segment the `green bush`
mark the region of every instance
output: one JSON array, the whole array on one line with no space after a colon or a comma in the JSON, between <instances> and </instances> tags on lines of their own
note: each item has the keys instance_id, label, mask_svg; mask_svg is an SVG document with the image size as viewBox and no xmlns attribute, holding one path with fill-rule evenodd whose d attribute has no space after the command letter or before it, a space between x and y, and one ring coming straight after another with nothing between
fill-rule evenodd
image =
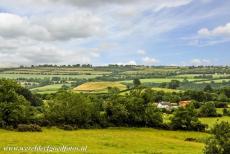
<instances>
[{"instance_id":1,"label":"green bush","mask_svg":"<svg viewBox=\"0 0 230 154\"><path fill-rule=\"evenodd\" d=\"M215 103L213 102L208 102L203 105L201 107L199 111L199 116L204 117L216 117L221 115L218 115L216 110Z\"/></svg>"},{"instance_id":2,"label":"green bush","mask_svg":"<svg viewBox=\"0 0 230 154\"><path fill-rule=\"evenodd\" d=\"M212 132L213 136L207 140L206 145L204 151L205 154L229 154L230 150L230 124L227 122L221 122L220 124L216 124L212 130L211 129L211 134Z\"/></svg>"},{"instance_id":3,"label":"green bush","mask_svg":"<svg viewBox=\"0 0 230 154\"><path fill-rule=\"evenodd\" d=\"M42 129L39 125L33 124L19 124L17 127L17 131L22 132L29 132L27 131L32 132L41 132L42 130Z\"/></svg>"},{"instance_id":4,"label":"green bush","mask_svg":"<svg viewBox=\"0 0 230 154\"><path fill-rule=\"evenodd\" d=\"M200 131L204 131L206 126L199 121L197 115L197 114L193 105L192 104L184 108L179 108L176 112L175 110L174 115L171 120L171 125L172 129L177 130L189 130Z\"/></svg>"},{"instance_id":5,"label":"green bush","mask_svg":"<svg viewBox=\"0 0 230 154\"><path fill-rule=\"evenodd\" d=\"M69 130L74 130L75 128L73 126L69 125L64 125L60 127L62 129L67 130L71 131Z\"/></svg>"}]
</instances>

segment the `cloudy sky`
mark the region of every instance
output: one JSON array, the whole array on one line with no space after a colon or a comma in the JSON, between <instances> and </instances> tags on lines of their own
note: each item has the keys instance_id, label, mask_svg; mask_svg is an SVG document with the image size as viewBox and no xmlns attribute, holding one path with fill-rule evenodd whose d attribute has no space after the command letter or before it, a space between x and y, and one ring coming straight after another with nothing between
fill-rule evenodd
<instances>
[{"instance_id":1,"label":"cloudy sky","mask_svg":"<svg viewBox=\"0 0 230 154\"><path fill-rule=\"evenodd\" d=\"M65 64L90 63L94 65L119 64L169 65L230 65L230 0L0 0L0 67L37 64Z\"/></svg>"}]
</instances>

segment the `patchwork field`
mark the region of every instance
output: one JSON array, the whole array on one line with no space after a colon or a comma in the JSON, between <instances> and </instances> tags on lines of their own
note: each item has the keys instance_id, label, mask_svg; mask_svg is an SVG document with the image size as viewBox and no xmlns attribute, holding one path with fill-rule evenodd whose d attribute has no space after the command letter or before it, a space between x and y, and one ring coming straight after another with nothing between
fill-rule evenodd
<instances>
[{"instance_id":1,"label":"patchwork field","mask_svg":"<svg viewBox=\"0 0 230 154\"><path fill-rule=\"evenodd\" d=\"M185 79L181 78L151 78L149 79L140 79L141 83L152 83L150 82L155 83L162 83L167 82L165 83L170 82L173 80L183 81ZM131 83L134 81L130 80L124 80L126 81L122 81L122 83ZM202 79L200 79L188 79L188 81L198 81Z\"/></svg>"},{"instance_id":2,"label":"patchwork field","mask_svg":"<svg viewBox=\"0 0 230 154\"><path fill-rule=\"evenodd\" d=\"M30 79L28 78L33 78L37 79L36 78L40 79L49 78L55 77L66 78L72 78L85 79L89 79L101 76L103 75L80 75L82 74L78 75L52 75L46 74L48 75L34 74L12 74L0 73L0 78L14 79L23 78Z\"/></svg>"},{"instance_id":3,"label":"patchwork field","mask_svg":"<svg viewBox=\"0 0 230 154\"><path fill-rule=\"evenodd\" d=\"M87 91L91 92L92 91L96 92L101 91L107 91L107 88L110 87L116 87L120 89L121 90L125 90L126 88L126 86L118 82L88 82L86 83L85 83L73 89L75 91L84 91L88 92Z\"/></svg>"},{"instance_id":4,"label":"patchwork field","mask_svg":"<svg viewBox=\"0 0 230 154\"><path fill-rule=\"evenodd\" d=\"M53 93L57 92L60 88L62 88L63 85L69 86L67 85L69 84L52 84L54 85L49 85L41 87L30 89L33 93L34 92L42 94L44 93L48 94L49 93Z\"/></svg>"},{"instance_id":5,"label":"patchwork field","mask_svg":"<svg viewBox=\"0 0 230 154\"><path fill-rule=\"evenodd\" d=\"M13 132L4 130L0 130L0 154L18 154L18 152L11 152L3 151L3 147L8 146L34 146L38 145L45 146L87 146L87 154L128 154L132 153L141 154L194 154L202 154L202 150L204 146L203 142L209 135L205 133L194 132L174 131L170 131L160 130L145 128L117 128L88 130L66 131L55 128L45 129L39 133L23 132ZM198 142L193 142L185 141L186 138L196 138ZM21 154L32 154L32 152L21 152ZM73 154L78 152L67 152ZM35 154L42 153L43 152L38 152ZM57 154L59 152L51 152Z\"/></svg>"}]
</instances>

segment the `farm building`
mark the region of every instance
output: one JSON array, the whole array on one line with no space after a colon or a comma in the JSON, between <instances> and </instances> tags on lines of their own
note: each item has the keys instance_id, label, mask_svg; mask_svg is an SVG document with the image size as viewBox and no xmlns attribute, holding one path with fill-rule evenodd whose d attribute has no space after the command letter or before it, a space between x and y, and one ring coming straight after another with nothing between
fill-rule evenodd
<instances>
[{"instance_id":1,"label":"farm building","mask_svg":"<svg viewBox=\"0 0 230 154\"><path fill-rule=\"evenodd\" d=\"M185 107L191 103L191 101L180 101L179 104L180 107Z\"/></svg>"}]
</instances>

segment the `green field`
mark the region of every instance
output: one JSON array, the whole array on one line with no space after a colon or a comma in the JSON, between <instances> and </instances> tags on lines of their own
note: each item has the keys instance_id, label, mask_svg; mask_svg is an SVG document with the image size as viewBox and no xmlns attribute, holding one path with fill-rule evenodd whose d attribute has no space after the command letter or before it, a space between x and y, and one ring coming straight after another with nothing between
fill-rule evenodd
<instances>
[{"instance_id":1,"label":"green field","mask_svg":"<svg viewBox=\"0 0 230 154\"><path fill-rule=\"evenodd\" d=\"M151 89L154 89L152 90L159 91L163 91L167 93L177 92L181 92L182 90L171 89L165 88L160 88L156 87Z\"/></svg>"},{"instance_id":2,"label":"green field","mask_svg":"<svg viewBox=\"0 0 230 154\"><path fill-rule=\"evenodd\" d=\"M132 154L130 153L142 154L202 154L202 150L204 146L203 142L209 135L205 133L195 132L173 131L159 130L147 128L114 128L104 129L86 130L66 131L54 128L49 129L44 129L43 132L38 133L26 132L13 132L4 130L0 130L0 147L11 146L34 146L38 145L45 146L63 146L61 145L70 146L87 146L87 154ZM199 142L193 142L185 141L186 138L196 138ZM18 152L8 152L1 150L0 154L18 154ZM32 154L32 152L21 152L21 154ZM78 152L67 152L73 154ZM56 154L57 152L51 152ZM35 153L38 154L39 152Z\"/></svg>"},{"instance_id":3,"label":"green field","mask_svg":"<svg viewBox=\"0 0 230 154\"><path fill-rule=\"evenodd\" d=\"M195 82L198 83L209 83L213 82L218 83L222 83L223 81L228 82L230 81L230 79L217 79L215 80L211 80L205 81Z\"/></svg>"},{"instance_id":4,"label":"green field","mask_svg":"<svg viewBox=\"0 0 230 154\"><path fill-rule=\"evenodd\" d=\"M230 117L228 116L225 116L221 117L216 117L210 118L212 117L206 118L199 118L202 123L207 124L208 124L209 128L213 127L216 123L218 123L222 121L226 121L230 123Z\"/></svg>"},{"instance_id":5,"label":"green field","mask_svg":"<svg viewBox=\"0 0 230 154\"><path fill-rule=\"evenodd\" d=\"M181 78L152 78L150 79L140 79L141 83L158 83L171 82L173 80L183 81L185 79ZM134 81L130 80L124 80L126 81L121 81L121 83L131 83ZM200 79L188 79L188 81L198 81L202 79Z\"/></svg>"},{"instance_id":6,"label":"green field","mask_svg":"<svg viewBox=\"0 0 230 154\"><path fill-rule=\"evenodd\" d=\"M31 89L29 89L33 92L42 94L43 93L47 93L45 94L49 93L53 93L57 92L60 88L62 88L63 85L67 85L68 86L67 84L52 84L54 85L49 85L41 87L39 87Z\"/></svg>"},{"instance_id":7,"label":"green field","mask_svg":"<svg viewBox=\"0 0 230 154\"><path fill-rule=\"evenodd\" d=\"M214 118L210 117L200 118L198 119L203 123L208 125L208 129L212 128L215 124L219 122L224 121L230 122L230 117L228 116L225 116L221 117L212 117ZM172 114L163 114L164 123L170 123L170 117L172 117ZM218 113L220 113L219 110Z\"/></svg>"},{"instance_id":8,"label":"green field","mask_svg":"<svg viewBox=\"0 0 230 154\"><path fill-rule=\"evenodd\" d=\"M183 75L178 75L175 77L188 78L193 78L197 76L202 76L203 74L181 74ZM226 77L230 75L228 74L204 74L206 75L212 75L213 79L214 78Z\"/></svg>"}]
</instances>

